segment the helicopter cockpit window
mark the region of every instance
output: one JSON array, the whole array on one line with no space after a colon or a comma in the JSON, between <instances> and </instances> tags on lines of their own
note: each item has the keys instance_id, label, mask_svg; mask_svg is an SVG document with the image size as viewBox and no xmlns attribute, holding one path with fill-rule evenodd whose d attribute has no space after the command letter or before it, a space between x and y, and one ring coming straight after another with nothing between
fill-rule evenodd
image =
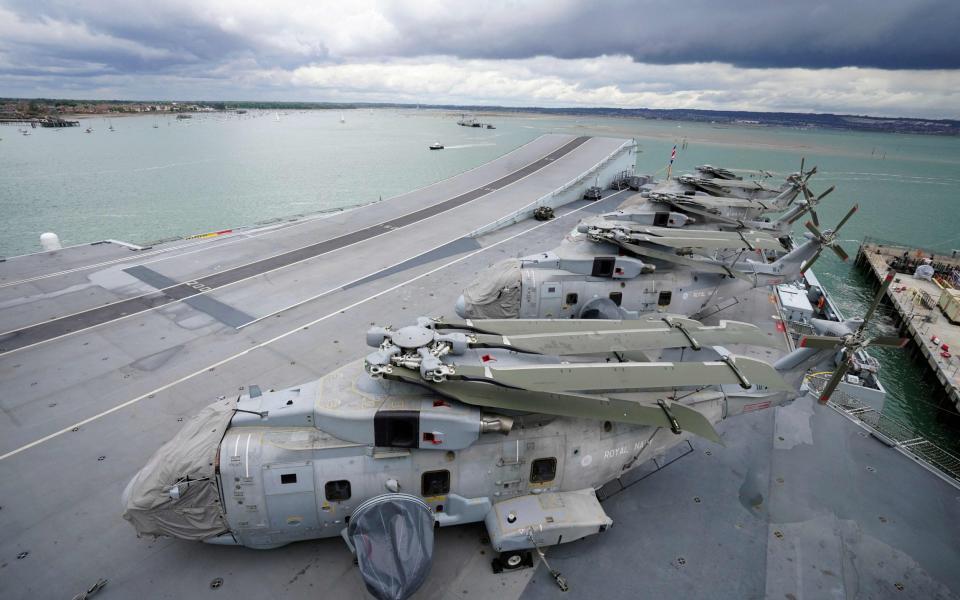
<instances>
[{"instance_id":1,"label":"helicopter cockpit window","mask_svg":"<svg viewBox=\"0 0 960 600\"><path fill-rule=\"evenodd\" d=\"M574 305L578 303L578 293L567 293L565 303L568 305Z\"/></svg>"},{"instance_id":2,"label":"helicopter cockpit window","mask_svg":"<svg viewBox=\"0 0 960 600\"><path fill-rule=\"evenodd\" d=\"M672 299L672 291L664 291L659 294L658 302L658 306L668 306Z\"/></svg>"},{"instance_id":3,"label":"helicopter cockpit window","mask_svg":"<svg viewBox=\"0 0 960 600\"><path fill-rule=\"evenodd\" d=\"M338 480L325 483L325 496L328 501L342 501L349 500L351 496L351 486L349 480Z\"/></svg>"},{"instance_id":4,"label":"helicopter cockpit window","mask_svg":"<svg viewBox=\"0 0 960 600\"><path fill-rule=\"evenodd\" d=\"M531 483L546 483L554 480L556 475L557 463L557 459L552 457L534 460L531 466L530 479Z\"/></svg>"},{"instance_id":5,"label":"helicopter cockpit window","mask_svg":"<svg viewBox=\"0 0 960 600\"><path fill-rule=\"evenodd\" d=\"M450 472L446 470L426 472L422 474L422 496L427 497L444 495L450 492Z\"/></svg>"}]
</instances>

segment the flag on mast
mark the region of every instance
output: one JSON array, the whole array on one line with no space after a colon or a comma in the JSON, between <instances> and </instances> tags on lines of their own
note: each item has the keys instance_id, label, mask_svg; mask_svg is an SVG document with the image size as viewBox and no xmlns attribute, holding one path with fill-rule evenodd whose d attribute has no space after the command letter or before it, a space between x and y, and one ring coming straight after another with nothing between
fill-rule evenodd
<instances>
[{"instance_id":1,"label":"flag on mast","mask_svg":"<svg viewBox=\"0 0 960 600\"><path fill-rule=\"evenodd\" d=\"M667 172L667 179L671 178L672 169L672 165L676 157L677 153L677 146L676 143L673 147L671 154Z\"/></svg>"}]
</instances>

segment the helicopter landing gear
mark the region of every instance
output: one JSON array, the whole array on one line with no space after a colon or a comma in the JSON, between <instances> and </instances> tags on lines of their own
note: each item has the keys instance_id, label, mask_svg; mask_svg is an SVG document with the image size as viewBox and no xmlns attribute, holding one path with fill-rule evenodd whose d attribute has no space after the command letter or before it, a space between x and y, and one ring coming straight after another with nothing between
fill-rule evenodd
<instances>
[{"instance_id":1,"label":"helicopter landing gear","mask_svg":"<svg viewBox=\"0 0 960 600\"><path fill-rule=\"evenodd\" d=\"M528 551L511 551L501 553L499 557L494 558L491 563L493 573L498 574L506 571L518 570L533 567L533 562L532 553Z\"/></svg>"}]
</instances>

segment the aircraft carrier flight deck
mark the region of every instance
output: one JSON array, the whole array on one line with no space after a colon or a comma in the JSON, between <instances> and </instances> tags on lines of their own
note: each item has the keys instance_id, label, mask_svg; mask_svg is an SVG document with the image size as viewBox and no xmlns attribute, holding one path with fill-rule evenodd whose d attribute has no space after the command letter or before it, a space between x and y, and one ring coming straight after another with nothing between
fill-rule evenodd
<instances>
[{"instance_id":1,"label":"aircraft carrier flight deck","mask_svg":"<svg viewBox=\"0 0 960 600\"><path fill-rule=\"evenodd\" d=\"M579 199L596 180L604 186L635 162L631 140L547 135L471 171L398 197L354 209L145 248L109 241L0 261L0 573L1 598L71 598L103 579L109 581L95 598L318 598L364 598L363 583L341 539L302 542L269 551L165 539L139 539L121 516L121 492L134 473L201 408L221 397L237 396L249 385L280 389L314 379L365 354L364 331L372 325L405 324L425 315L454 318L453 305L467 283L494 262L551 248L584 216L612 210L634 192L607 190L598 202ZM806 396L788 406L720 423L725 447L696 438L603 491L604 507L615 523L607 533L550 549L547 557L569 580L570 592L561 593L543 566L493 575L482 523L438 530L432 571L416 599L658 597L701 598L953 598L960 594L959 490L878 441L867 430ZM768 361L791 350L775 296L760 290L704 323L728 319L754 323L777 343L770 349L736 349ZM533 206L553 205L557 218L542 222L530 218Z\"/></svg>"}]
</instances>

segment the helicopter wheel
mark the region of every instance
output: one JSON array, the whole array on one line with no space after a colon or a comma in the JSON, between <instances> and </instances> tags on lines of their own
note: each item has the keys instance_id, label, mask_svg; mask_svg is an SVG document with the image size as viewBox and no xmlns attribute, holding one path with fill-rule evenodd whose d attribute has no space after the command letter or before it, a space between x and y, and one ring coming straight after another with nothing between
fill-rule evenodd
<instances>
[{"instance_id":1,"label":"helicopter wheel","mask_svg":"<svg viewBox=\"0 0 960 600\"><path fill-rule=\"evenodd\" d=\"M499 557L493 559L491 564L493 572L496 574L506 571L517 570L525 568L529 568L533 566L532 552L526 551L511 551L501 553Z\"/></svg>"}]
</instances>

